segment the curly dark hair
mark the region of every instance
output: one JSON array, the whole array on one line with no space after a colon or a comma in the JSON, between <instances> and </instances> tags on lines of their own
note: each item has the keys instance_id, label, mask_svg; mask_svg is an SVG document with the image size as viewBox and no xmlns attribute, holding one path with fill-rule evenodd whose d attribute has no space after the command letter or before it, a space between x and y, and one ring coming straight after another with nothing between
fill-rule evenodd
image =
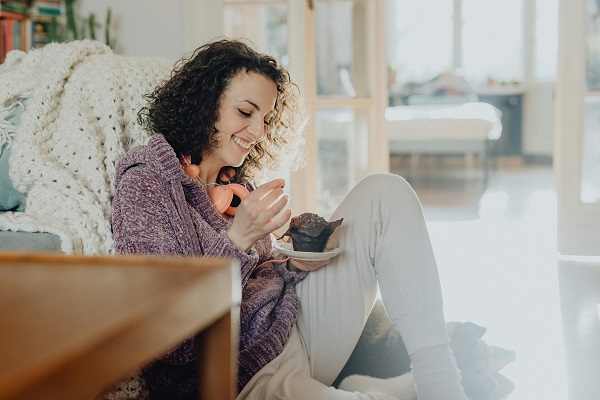
<instances>
[{"instance_id":1,"label":"curly dark hair","mask_svg":"<svg viewBox=\"0 0 600 400\"><path fill-rule=\"evenodd\" d=\"M232 78L240 72L251 72L258 73L274 81L277 87L277 95L275 111L266 130L265 139L254 146L241 166L236 168L235 182L252 181L267 171L264 169L278 170L286 156L290 155L300 161L297 156L302 145L302 129L305 119L298 87L292 82L288 72L276 59L268 55L257 52L248 45L238 40L223 39L202 46L193 52L189 58L184 57L176 63L170 79L147 96L149 104L138 112L138 122L150 132L163 134L177 155L191 155L193 163L198 164L202 159L202 154L218 146L215 124L219 118L218 109L224 92L228 87Z\"/></svg>"}]
</instances>

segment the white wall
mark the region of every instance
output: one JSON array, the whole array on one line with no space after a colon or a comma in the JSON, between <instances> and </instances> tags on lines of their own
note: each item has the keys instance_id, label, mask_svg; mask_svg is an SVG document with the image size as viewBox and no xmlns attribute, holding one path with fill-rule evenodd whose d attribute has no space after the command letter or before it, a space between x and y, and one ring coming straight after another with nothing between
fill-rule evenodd
<instances>
[{"instance_id":1,"label":"white wall","mask_svg":"<svg viewBox=\"0 0 600 400\"><path fill-rule=\"evenodd\" d=\"M161 57L176 61L184 54L184 45L183 0L78 0L80 16L88 16L92 11L103 27L107 9L111 8L113 21L111 35L116 38L116 53L129 56L138 56ZM96 32L97 40L104 41L104 33L103 28Z\"/></svg>"},{"instance_id":2,"label":"white wall","mask_svg":"<svg viewBox=\"0 0 600 400\"><path fill-rule=\"evenodd\" d=\"M78 0L81 16L88 16L92 11L103 26L108 7L112 9L113 27L111 33L117 40L115 51L119 54L129 56L139 56L162 57L175 61L180 59L184 54L192 51L201 45L219 37L223 31L223 22L221 16L221 0ZM104 41L104 31L97 30L97 40Z\"/></svg>"}]
</instances>

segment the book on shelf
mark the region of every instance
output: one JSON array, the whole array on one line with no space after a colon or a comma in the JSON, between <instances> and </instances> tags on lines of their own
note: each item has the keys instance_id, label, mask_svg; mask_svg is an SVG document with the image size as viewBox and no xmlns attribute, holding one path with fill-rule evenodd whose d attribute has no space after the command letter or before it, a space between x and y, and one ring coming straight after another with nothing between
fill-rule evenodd
<instances>
[{"instance_id":1,"label":"book on shelf","mask_svg":"<svg viewBox=\"0 0 600 400\"><path fill-rule=\"evenodd\" d=\"M0 62L3 62L7 53L13 50L18 50L27 51L31 48L32 40L32 22L28 19L14 19L2 17L0 20Z\"/></svg>"},{"instance_id":2,"label":"book on shelf","mask_svg":"<svg viewBox=\"0 0 600 400\"><path fill-rule=\"evenodd\" d=\"M17 13L27 16L29 11L29 1L18 1L15 0L11 1L0 1L0 11L4 12L4 11Z\"/></svg>"},{"instance_id":3,"label":"book on shelf","mask_svg":"<svg viewBox=\"0 0 600 400\"><path fill-rule=\"evenodd\" d=\"M0 0L0 63L4 62L7 53L16 49L27 51L33 48L40 48L51 42L62 41L65 36L66 25L62 0L45 0L41 1L23 0Z\"/></svg>"}]
</instances>

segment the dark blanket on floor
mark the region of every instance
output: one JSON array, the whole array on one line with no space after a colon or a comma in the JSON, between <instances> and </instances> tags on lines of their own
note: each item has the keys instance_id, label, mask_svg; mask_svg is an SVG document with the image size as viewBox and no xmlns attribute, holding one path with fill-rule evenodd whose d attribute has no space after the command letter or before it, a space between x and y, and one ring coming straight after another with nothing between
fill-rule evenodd
<instances>
[{"instance_id":1,"label":"dark blanket on floor","mask_svg":"<svg viewBox=\"0 0 600 400\"><path fill-rule=\"evenodd\" d=\"M498 371L516 359L516 353L498 346L488 345L482 338L487 329L472 322L454 322L446 322L451 347L462 376L462 384L469 398L480 400L494 400L503 399L514 390L514 384ZM386 313L382 302L378 299L368 319L354 351L333 385L337 388L343 379L351 375L364 375L384 379L401 375L411 371L410 358L400 335Z\"/></svg>"}]
</instances>

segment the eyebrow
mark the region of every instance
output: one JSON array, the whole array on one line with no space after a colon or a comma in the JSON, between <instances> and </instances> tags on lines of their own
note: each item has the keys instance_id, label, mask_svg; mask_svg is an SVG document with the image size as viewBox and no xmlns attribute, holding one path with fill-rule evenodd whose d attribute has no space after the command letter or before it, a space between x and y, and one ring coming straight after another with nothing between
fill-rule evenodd
<instances>
[{"instance_id":1,"label":"eyebrow","mask_svg":"<svg viewBox=\"0 0 600 400\"><path fill-rule=\"evenodd\" d=\"M254 107L257 111L260 111L260 107L256 104L253 102L249 100L241 100L237 102L243 102L248 103Z\"/></svg>"}]
</instances>

